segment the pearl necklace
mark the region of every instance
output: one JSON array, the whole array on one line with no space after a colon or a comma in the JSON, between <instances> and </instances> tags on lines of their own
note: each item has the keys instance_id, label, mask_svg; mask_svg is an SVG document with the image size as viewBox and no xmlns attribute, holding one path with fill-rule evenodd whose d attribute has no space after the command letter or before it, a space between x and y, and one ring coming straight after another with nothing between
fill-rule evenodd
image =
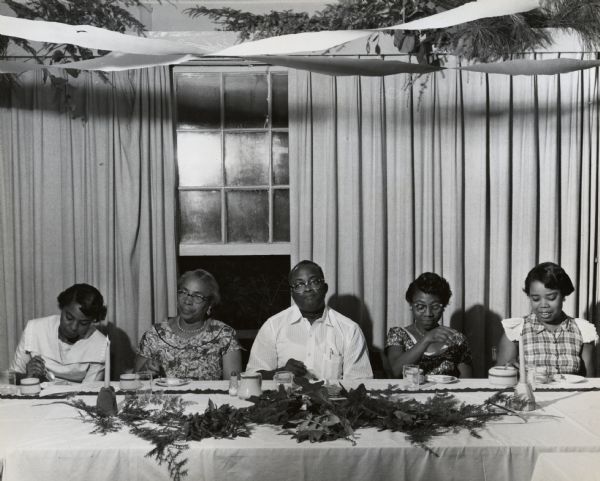
<instances>
[{"instance_id":1,"label":"pearl necklace","mask_svg":"<svg viewBox=\"0 0 600 481\"><path fill-rule=\"evenodd\" d=\"M178 315L176 325L180 332L185 333L192 333L203 330L205 327L207 321L206 320L198 327L194 327L190 329L183 329L181 325L181 320L179 316Z\"/></svg>"}]
</instances>

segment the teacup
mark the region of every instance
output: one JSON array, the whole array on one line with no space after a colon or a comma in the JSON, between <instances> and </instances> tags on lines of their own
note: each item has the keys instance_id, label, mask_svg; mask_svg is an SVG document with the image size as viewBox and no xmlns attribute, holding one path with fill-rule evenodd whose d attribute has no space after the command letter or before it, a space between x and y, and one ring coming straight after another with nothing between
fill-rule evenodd
<instances>
[{"instance_id":1,"label":"teacup","mask_svg":"<svg viewBox=\"0 0 600 481\"><path fill-rule=\"evenodd\" d=\"M32 377L30 378L25 378L21 379L20 384L20 388L21 394L26 395L32 395L39 394L41 391L40 381L39 378Z\"/></svg>"}]
</instances>

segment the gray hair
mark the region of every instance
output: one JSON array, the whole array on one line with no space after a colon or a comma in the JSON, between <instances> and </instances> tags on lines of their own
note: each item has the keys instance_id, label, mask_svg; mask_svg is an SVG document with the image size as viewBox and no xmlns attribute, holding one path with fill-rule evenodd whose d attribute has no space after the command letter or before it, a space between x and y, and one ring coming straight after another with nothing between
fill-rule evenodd
<instances>
[{"instance_id":1,"label":"gray hair","mask_svg":"<svg viewBox=\"0 0 600 481\"><path fill-rule=\"evenodd\" d=\"M221 300L220 291L219 286L215 278L212 274L205 270L201 269L194 269L196 270L187 271L182 274L178 279L177 285L178 289L181 287L184 282L191 278L195 278L196 279L204 282L210 287L211 291L210 298L211 296L211 306L219 304Z\"/></svg>"}]
</instances>

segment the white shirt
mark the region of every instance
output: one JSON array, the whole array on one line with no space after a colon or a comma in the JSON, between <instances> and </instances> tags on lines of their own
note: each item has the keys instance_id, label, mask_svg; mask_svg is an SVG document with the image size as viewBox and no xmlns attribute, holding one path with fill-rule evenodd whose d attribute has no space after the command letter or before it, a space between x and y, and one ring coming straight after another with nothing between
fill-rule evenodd
<instances>
[{"instance_id":1,"label":"white shirt","mask_svg":"<svg viewBox=\"0 0 600 481\"><path fill-rule=\"evenodd\" d=\"M330 380L339 379L365 379L374 377L369 360L367 347L364 336L358 324L332 309L326 307L322 317L311 324L307 319L302 317L300 310L295 304L291 307L269 318L260 329L253 344L248 364L247 371L255 372L261 370L269 371L284 367L287 361L291 358L304 362L308 370L318 378Z\"/></svg>"},{"instance_id":2,"label":"white shirt","mask_svg":"<svg viewBox=\"0 0 600 481\"><path fill-rule=\"evenodd\" d=\"M103 379L105 358L107 344L106 337L95 329L86 339L80 339L72 345L59 340L58 333L60 318L59 314L28 321L20 340L10 368L21 373L25 373L27 364L33 356L38 355L44 359L46 368L58 378L76 382L87 382Z\"/></svg>"}]
</instances>

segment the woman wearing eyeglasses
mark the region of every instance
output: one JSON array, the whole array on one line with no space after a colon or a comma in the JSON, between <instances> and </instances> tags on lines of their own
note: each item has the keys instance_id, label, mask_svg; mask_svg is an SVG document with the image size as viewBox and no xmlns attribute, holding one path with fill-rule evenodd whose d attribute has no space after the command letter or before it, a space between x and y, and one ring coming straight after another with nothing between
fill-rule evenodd
<instances>
[{"instance_id":1,"label":"woman wearing eyeglasses","mask_svg":"<svg viewBox=\"0 0 600 481\"><path fill-rule=\"evenodd\" d=\"M101 293L93 286L86 284L75 284L60 293L57 300L60 314L28 321L16 350L11 369L17 372L18 377L36 377L43 381L52 380L56 378L76 382L88 382L102 379L104 375L104 364L107 345L105 336L96 329L96 325L105 318L107 310Z\"/></svg>"},{"instance_id":2,"label":"woman wearing eyeglasses","mask_svg":"<svg viewBox=\"0 0 600 481\"><path fill-rule=\"evenodd\" d=\"M135 365L138 371L149 370L158 375L183 379L188 378L208 380L228 379L232 371L241 372L241 348L236 338L236 331L226 324L211 317L213 307L220 302L219 286L211 273L201 269L183 273L178 280L177 301L177 316L155 325L142 336Z\"/></svg>"},{"instance_id":3,"label":"woman wearing eyeglasses","mask_svg":"<svg viewBox=\"0 0 600 481\"><path fill-rule=\"evenodd\" d=\"M386 343L386 351L394 378L402 377L403 366L409 364L418 364L425 374L441 374L464 377L472 377L471 352L466 337L454 329L439 324L440 320L452 294L449 284L445 279L434 273L423 273L409 285L405 297L411 308L413 316L413 323L406 327L394 327L389 330Z\"/></svg>"}]
</instances>

